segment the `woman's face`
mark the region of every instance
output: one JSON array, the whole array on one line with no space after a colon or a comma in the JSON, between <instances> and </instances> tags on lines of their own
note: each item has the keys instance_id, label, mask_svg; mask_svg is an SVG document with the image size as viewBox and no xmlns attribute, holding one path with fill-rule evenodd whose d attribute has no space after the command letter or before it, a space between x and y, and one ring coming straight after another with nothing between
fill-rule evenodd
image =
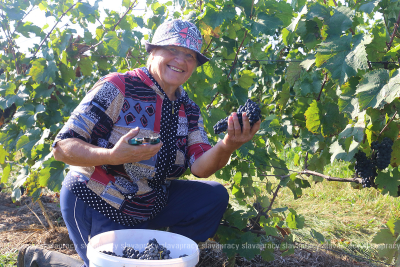
<instances>
[{"instance_id":1,"label":"woman's face","mask_svg":"<svg viewBox=\"0 0 400 267\"><path fill-rule=\"evenodd\" d=\"M150 72L162 87L164 91L168 91L177 89L181 85L187 81L193 72L197 65L196 53L189 49L183 47L173 46L166 46L164 47L157 47L152 51L149 69Z\"/></svg>"}]
</instances>

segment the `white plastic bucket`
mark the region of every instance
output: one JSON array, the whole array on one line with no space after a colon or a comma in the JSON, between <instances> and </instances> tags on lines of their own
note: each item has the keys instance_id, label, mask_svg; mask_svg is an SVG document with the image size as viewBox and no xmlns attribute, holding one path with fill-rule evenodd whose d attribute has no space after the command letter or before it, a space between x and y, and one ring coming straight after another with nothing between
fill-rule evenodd
<instances>
[{"instance_id":1,"label":"white plastic bucket","mask_svg":"<svg viewBox=\"0 0 400 267\"><path fill-rule=\"evenodd\" d=\"M108 266L119 267L154 266L185 267L193 267L199 262L199 250L197 245L193 240L181 235L163 231L138 229L131 229L127 230L121 230L111 231L99 234L90 239L87 249L87 256L90 263L90 267L110 267ZM124 247L131 247L143 252L149 240L155 238L157 242L170 250L172 259L162 260L146 260L130 259L108 255L99 251L110 251L122 256ZM189 255L181 258L178 257L184 254Z\"/></svg>"}]
</instances>

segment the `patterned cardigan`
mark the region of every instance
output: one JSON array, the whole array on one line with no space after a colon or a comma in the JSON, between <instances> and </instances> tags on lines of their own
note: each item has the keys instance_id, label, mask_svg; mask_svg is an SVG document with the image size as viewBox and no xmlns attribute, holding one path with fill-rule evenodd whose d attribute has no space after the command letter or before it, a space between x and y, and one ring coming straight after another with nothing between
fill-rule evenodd
<instances>
[{"instance_id":1,"label":"patterned cardigan","mask_svg":"<svg viewBox=\"0 0 400 267\"><path fill-rule=\"evenodd\" d=\"M168 180L180 177L193 162L211 148L204 127L199 107L190 99L181 86L177 93L177 100L171 102L162 89L145 67L124 73L113 73L101 78L87 94L71 115L71 116L54 141L53 146L59 141L68 138L77 138L94 145L105 148L111 149L121 137L134 128L139 127L140 131L137 137L158 136L164 144L161 149L152 159L119 165L107 165L88 167L71 166L63 184L79 198L92 207L114 221L124 225L135 225L145 220L153 218L166 204L168 196Z\"/></svg>"}]
</instances>

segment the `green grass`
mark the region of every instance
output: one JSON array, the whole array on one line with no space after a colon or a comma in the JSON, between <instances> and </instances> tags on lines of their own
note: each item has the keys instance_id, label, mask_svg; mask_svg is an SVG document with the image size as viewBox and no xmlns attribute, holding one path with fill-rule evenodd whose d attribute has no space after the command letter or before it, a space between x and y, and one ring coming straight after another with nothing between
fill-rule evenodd
<instances>
[{"instance_id":1,"label":"green grass","mask_svg":"<svg viewBox=\"0 0 400 267\"><path fill-rule=\"evenodd\" d=\"M18 253L17 252L15 253L8 253L1 255L0 256L0 266L3 267L16 266Z\"/></svg>"}]
</instances>

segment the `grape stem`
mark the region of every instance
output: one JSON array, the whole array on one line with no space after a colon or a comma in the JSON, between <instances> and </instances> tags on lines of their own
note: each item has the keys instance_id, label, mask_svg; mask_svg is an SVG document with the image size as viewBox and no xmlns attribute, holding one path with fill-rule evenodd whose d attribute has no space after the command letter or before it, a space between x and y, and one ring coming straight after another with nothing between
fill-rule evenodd
<instances>
[{"instance_id":1,"label":"grape stem","mask_svg":"<svg viewBox=\"0 0 400 267\"><path fill-rule=\"evenodd\" d=\"M386 129L391 122L392 122L396 115L397 115L398 111L395 111L394 115L392 116L390 120L389 120L381 131L377 139L379 139L382 134Z\"/></svg>"}]
</instances>

